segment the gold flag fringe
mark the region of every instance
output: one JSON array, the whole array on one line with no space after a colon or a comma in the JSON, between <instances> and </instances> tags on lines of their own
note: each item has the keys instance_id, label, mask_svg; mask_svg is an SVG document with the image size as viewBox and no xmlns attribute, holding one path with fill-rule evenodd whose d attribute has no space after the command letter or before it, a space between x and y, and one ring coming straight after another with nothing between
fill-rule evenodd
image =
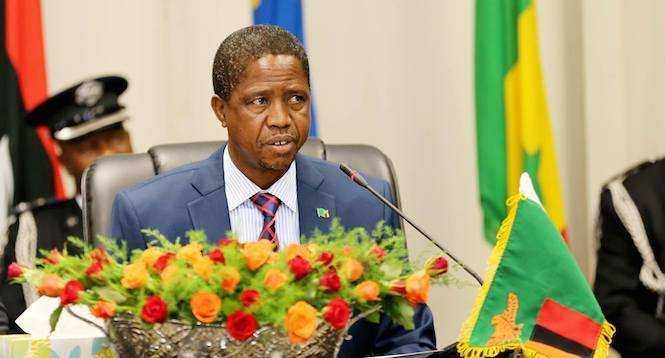
<instances>
[{"instance_id":1,"label":"gold flag fringe","mask_svg":"<svg viewBox=\"0 0 665 358\"><path fill-rule=\"evenodd\" d=\"M507 350L513 349L522 348L521 342L507 342L503 344L487 347L476 347L469 344L473 329L476 323L485 300L492 284L501 259L506 248L515 219L519 202L527 198L523 194L519 193L510 197L507 201L507 205L509 208L509 213L502 223L497 234L497 238L496 243L488 261L488 267L483 284L473 306L469 317L463 324L457 348L459 354L464 357L473 358L494 357Z\"/></svg>"},{"instance_id":2,"label":"gold flag fringe","mask_svg":"<svg viewBox=\"0 0 665 358\"><path fill-rule=\"evenodd\" d=\"M606 358L609 354L610 345L614 334L616 329L613 325L606 321L605 321L602 326L601 334L596 345L596 348L593 357L596 358Z\"/></svg>"}]
</instances>

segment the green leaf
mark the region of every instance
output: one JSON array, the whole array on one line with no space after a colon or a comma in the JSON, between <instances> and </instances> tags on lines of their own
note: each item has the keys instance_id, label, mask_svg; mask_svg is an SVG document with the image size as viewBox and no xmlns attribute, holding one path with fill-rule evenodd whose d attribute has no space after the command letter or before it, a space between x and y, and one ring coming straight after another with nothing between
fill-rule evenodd
<instances>
[{"instance_id":1,"label":"green leaf","mask_svg":"<svg viewBox=\"0 0 665 358\"><path fill-rule=\"evenodd\" d=\"M64 306L60 305L57 309L55 309L51 315L49 321L51 330L51 334L55 329L58 322L62 312Z\"/></svg>"},{"instance_id":2,"label":"green leaf","mask_svg":"<svg viewBox=\"0 0 665 358\"><path fill-rule=\"evenodd\" d=\"M126 301L126 297L120 293L108 287L99 287L94 289L102 300L107 301L116 302L114 303L120 304Z\"/></svg>"},{"instance_id":3,"label":"green leaf","mask_svg":"<svg viewBox=\"0 0 665 358\"><path fill-rule=\"evenodd\" d=\"M394 261L390 261L382 264L379 269L385 275L384 280L392 280L398 278L402 272L404 266L398 262Z\"/></svg>"},{"instance_id":4,"label":"green leaf","mask_svg":"<svg viewBox=\"0 0 665 358\"><path fill-rule=\"evenodd\" d=\"M376 324L380 323L380 312L376 311L378 312L375 312L366 317L366 320L372 323L376 323Z\"/></svg>"},{"instance_id":5,"label":"green leaf","mask_svg":"<svg viewBox=\"0 0 665 358\"><path fill-rule=\"evenodd\" d=\"M411 331L414 327L413 318L415 312L413 307L411 305L406 299L400 297L395 299L387 305L386 309L391 318L406 329Z\"/></svg>"}]
</instances>

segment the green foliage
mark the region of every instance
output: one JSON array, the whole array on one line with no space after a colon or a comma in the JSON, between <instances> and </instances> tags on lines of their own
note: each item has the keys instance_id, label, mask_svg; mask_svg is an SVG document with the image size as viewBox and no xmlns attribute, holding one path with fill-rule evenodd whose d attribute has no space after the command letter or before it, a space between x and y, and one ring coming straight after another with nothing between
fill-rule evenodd
<instances>
[{"instance_id":1,"label":"green foliage","mask_svg":"<svg viewBox=\"0 0 665 358\"><path fill-rule=\"evenodd\" d=\"M79 280L86 289L79 296L79 302L91 306L102 300L115 303L116 311L139 315L148 296L159 296L167 304L169 317L193 324L197 321L190 303L193 295L202 292L215 294L222 300L216 322L224 322L227 316L240 310L253 314L261 325L272 325L282 327L289 308L303 300L317 309L321 316L327 304L336 297L347 301L356 315L379 307L377 311L366 318L377 323L385 313L396 322L409 329L413 328L414 307L399 292L390 290L393 284L405 281L416 269L409 263L405 237L402 232L382 223L369 233L362 228L344 229L338 220L333 220L329 231L325 233L317 230L310 238L301 238L302 245L289 247L278 253L264 252L270 258L254 271L250 270L247 257L252 254L248 247L235 241L233 233L226 233L229 240L225 244L209 241L203 231L190 231L186 233L187 244L183 244L179 238L171 241L154 228L141 231L150 240L148 250L134 250L129 256L126 244L101 236L97 239L107 256L99 262L99 250L76 238L68 238L69 244L82 254L73 257L65 251L56 264L38 259L38 269L27 270L19 280L38 286L44 274L55 274L65 280ZM365 301L355 288L364 281L374 281L379 287L378 300ZM297 281L290 262L297 254L310 265L310 273ZM321 278L332 271L336 272L342 285L337 292L327 292L321 283ZM268 272L278 272L286 277L282 286L275 289L266 286L265 280ZM258 302L246 307L241 300L242 291L252 289L259 293ZM345 270L353 260L362 266L361 278L351 281ZM444 275L430 278L434 284L459 284L455 279ZM224 262L213 262L207 255L214 250L221 250ZM326 265L320 258L323 253L332 254L332 261ZM87 271L102 262L102 270L92 275ZM235 278L239 278L237 286L227 285ZM59 314L51 317L56 323ZM42 256L47 256L49 252L42 252Z\"/></svg>"},{"instance_id":2,"label":"green foliage","mask_svg":"<svg viewBox=\"0 0 665 358\"><path fill-rule=\"evenodd\" d=\"M50 329L52 333L55 329L61 315L64 306L60 306L54 310L51 315L49 319Z\"/></svg>"}]
</instances>

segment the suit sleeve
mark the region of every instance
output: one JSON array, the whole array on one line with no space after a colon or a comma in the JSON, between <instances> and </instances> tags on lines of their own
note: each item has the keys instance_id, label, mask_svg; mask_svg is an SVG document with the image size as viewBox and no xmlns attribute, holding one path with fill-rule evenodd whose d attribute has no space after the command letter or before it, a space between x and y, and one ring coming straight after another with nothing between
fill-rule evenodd
<instances>
[{"instance_id":1,"label":"suit sleeve","mask_svg":"<svg viewBox=\"0 0 665 358\"><path fill-rule=\"evenodd\" d=\"M409 331L394 323L387 315L383 315L377 331L376 338L374 344L374 354L383 355L410 353L436 349L436 342L433 318L431 311L427 305L418 305L415 310L414 319L414 329ZM384 205L385 209L384 214L384 218L385 222L394 228L400 228L399 221L399 217L388 207ZM382 194L395 205L395 200L392 196L390 185L386 182L384 186Z\"/></svg>"},{"instance_id":2,"label":"suit sleeve","mask_svg":"<svg viewBox=\"0 0 665 358\"><path fill-rule=\"evenodd\" d=\"M136 210L130 199L124 191L122 191L117 194L113 204L111 224L111 236L117 240L122 240L126 241L130 251L139 248L145 248L146 246L144 239L141 233L141 227Z\"/></svg>"},{"instance_id":3,"label":"suit sleeve","mask_svg":"<svg viewBox=\"0 0 665 358\"><path fill-rule=\"evenodd\" d=\"M622 354L657 355L665 354L665 326L653 316L655 312L647 312L641 309L637 297L644 297L645 289L639 280L639 276L642 260L629 234L617 215L613 206L609 190L604 189L601 195L599 224L600 232L600 246L598 250L598 257L594 291L607 319L616 326L617 330L614 344Z\"/></svg>"}]
</instances>

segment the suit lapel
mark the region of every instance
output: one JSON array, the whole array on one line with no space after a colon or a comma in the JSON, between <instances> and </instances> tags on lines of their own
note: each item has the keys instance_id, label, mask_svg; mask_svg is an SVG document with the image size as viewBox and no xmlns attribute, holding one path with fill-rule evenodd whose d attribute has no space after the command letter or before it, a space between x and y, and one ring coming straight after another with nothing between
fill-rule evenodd
<instances>
[{"instance_id":1,"label":"suit lapel","mask_svg":"<svg viewBox=\"0 0 665 358\"><path fill-rule=\"evenodd\" d=\"M210 241L216 241L228 231L231 230L229 214L224 184L223 155L224 147L221 147L206 160L207 163L197 170L193 176L191 184L202 196L193 200L187 204L190 217L193 223L194 229L205 231Z\"/></svg>"},{"instance_id":2,"label":"suit lapel","mask_svg":"<svg viewBox=\"0 0 665 358\"><path fill-rule=\"evenodd\" d=\"M309 237L315 229L327 232L335 215L335 200L334 196L321 190L320 189L325 177L311 164L309 159L299 154L296 157L298 206L300 232L301 236Z\"/></svg>"}]
</instances>

